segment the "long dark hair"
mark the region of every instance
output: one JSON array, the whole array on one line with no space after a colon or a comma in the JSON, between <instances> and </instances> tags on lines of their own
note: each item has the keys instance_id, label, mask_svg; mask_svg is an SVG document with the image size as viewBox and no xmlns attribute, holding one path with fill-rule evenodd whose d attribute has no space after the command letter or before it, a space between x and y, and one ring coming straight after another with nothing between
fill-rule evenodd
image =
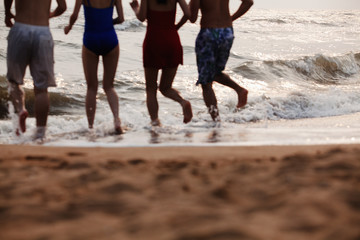
<instances>
[{"instance_id":1,"label":"long dark hair","mask_svg":"<svg viewBox=\"0 0 360 240\"><path fill-rule=\"evenodd\" d=\"M167 0L157 0L157 3L160 4L166 4L167 2Z\"/></svg>"}]
</instances>

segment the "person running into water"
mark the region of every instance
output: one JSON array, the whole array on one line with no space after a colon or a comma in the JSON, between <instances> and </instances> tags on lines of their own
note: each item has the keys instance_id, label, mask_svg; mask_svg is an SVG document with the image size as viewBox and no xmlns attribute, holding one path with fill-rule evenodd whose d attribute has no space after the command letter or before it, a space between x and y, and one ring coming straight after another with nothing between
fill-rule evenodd
<instances>
[{"instance_id":1,"label":"person running into water","mask_svg":"<svg viewBox=\"0 0 360 240\"><path fill-rule=\"evenodd\" d=\"M234 38L232 22L239 18L247 12L253 4L253 0L243 0L237 11L232 15L230 15L229 6L229 0L190 0L190 11L191 13L190 22L195 23L198 17L199 8L202 14L200 24L201 28L196 40L196 45L195 49L199 76L196 85L201 84L202 88L204 101L213 120L220 121L216 97L212 85L214 81L231 88L235 90L238 96L237 108L245 107L247 100L248 91L237 84L227 74L223 73L230 53ZM186 21L186 15L181 21L180 26Z\"/></svg>"},{"instance_id":2,"label":"person running into water","mask_svg":"<svg viewBox=\"0 0 360 240\"><path fill-rule=\"evenodd\" d=\"M96 99L98 88L98 71L99 57L102 56L104 72L103 79L103 87L114 118L115 134L122 134L121 122L119 116L119 103L118 96L114 88L114 79L116 72L119 56L119 45L117 36L113 24L122 23L124 20L122 4L121 0L76 0L74 10L70 18L69 25L64 28L65 35L69 33L77 19L82 3L84 7L85 23L85 30L83 38L82 57L84 72L87 84L86 105L86 111L89 129L93 128L96 109ZM115 5L118 17L113 20L113 11Z\"/></svg>"},{"instance_id":3,"label":"person running into water","mask_svg":"<svg viewBox=\"0 0 360 240\"><path fill-rule=\"evenodd\" d=\"M9 82L9 94L15 110L19 118L19 125L16 131L17 135L26 131L26 119L29 114L25 107L25 94L20 85L24 85L24 77L27 66L29 66L31 75L34 83L35 105L36 131L34 137L36 139L43 139L45 136L49 107L48 87L52 87L56 86L54 74L54 45L52 36L49 26L49 19L61 15L66 9L66 4L65 0L56 0L57 6L54 11L50 11L52 0L39 0L35 1L23 0L15 0L15 15L10 11L14 0L4 0L5 8L5 22L6 26L11 28L8 37L7 60L7 78ZM11 20L15 18L15 23Z\"/></svg>"},{"instance_id":4,"label":"person running into water","mask_svg":"<svg viewBox=\"0 0 360 240\"><path fill-rule=\"evenodd\" d=\"M130 4L138 19L143 22L147 19L147 30L143 45L143 62L146 84L146 99L148 111L151 119L151 125L156 126L161 125L158 116L157 88L165 96L177 102L182 106L183 114L183 122L186 123L190 122L193 116L190 102L182 98L177 90L171 87L177 72L178 65L183 63L183 51L182 47L175 23L177 2L186 16L190 17L190 12L185 0L141 0L140 7L137 0L133 0ZM157 83L158 73L160 69L162 70L159 87Z\"/></svg>"}]
</instances>

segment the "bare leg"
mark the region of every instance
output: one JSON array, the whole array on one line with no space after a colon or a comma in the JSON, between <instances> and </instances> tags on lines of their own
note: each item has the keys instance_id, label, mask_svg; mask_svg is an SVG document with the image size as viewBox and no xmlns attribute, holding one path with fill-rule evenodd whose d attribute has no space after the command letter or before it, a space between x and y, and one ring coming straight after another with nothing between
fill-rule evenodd
<instances>
[{"instance_id":1,"label":"bare leg","mask_svg":"<svg viewBox=\"0 0 360 240\"><path fill-rule=\"evenodd\" d=\"M47 89L39 89L35 87L34 89L35 97L35 109L36 125L37 127L34 139L43 139L45 136L46 127L49 110L49 106L50 106L48 93Z\"/></svg>"},{"instance_id":2,"label":"bare leg","mask_svg":"<svg viewBox=\"0 0 360 240\"><path fill-rule=\"evenodd\" d=\"M26 130L26 118L28 117L28 113L26 109L25 110L24 96L24 92L21 87L17 84L13 83L10 82L10 97L16 112L18 114L19 118L19 122L20 130L23 132L27 131ZM19 135L18 129L16 129L16 133Z\"/></svg>"},{"instance_id":3,"label":"bare leg","mask_svg":"<svg viewBox=\"0 0 360 240\"><path fill-rule=\"evenodd\" d=\"M178 91L171 87L177 71L177 68L167 68L162 70L162 73L160 81L160 91L164 96L169 98L177 102L181 105L183 109L183 113L184 117L183 122L186 123L190 122L193 116L190 102L186 100L183 99L180 95Z\"/></svg>"},{"instance_id":4,"label":"bare leg","mask_svg":"<svg viewBox=\"0 0 360 240\"><path fill-rule=\"evenodd\" d=\"M36 126L39 127L44 127L46 126L49 109L49 98L47 89L42 89L34 88L35 96L35 108Z\"/></svg>"},{"instance_id":5,"label":"bare leg","mask_svg":"<svg viewBox=\"0 0 360 240\"><path fill-rule=\"evenodd\" d=\"M222 73L218 75L217 75L214 80L215 81L221 84L229 87L235 90L238 96L238 101L237 108L240 108L246 105L248 92L246 89L241 87L230 78L227 74Z\"/></svg>"},{"instance_id":6,"label":"bare leg","mask_svg":"<svg viewBox=\"0 0 360 240\"><path fill-rule=\"evenodd\" d=\"M219 114L217 106L217 100L214 92L212 87L212 83L207 83L209 84L202 84L203 96L204 101L209 111L209 113L214 121L219 121Z\"/></svg>"},{"instance_id":7,"label":"bare leg","mask_svg":"<svg viewBox=\"0 0 360 240\"><path fill-rule=\"evenodd\" d=\"M160 122L158 118L158 110L159 108L157 98L157 90L158 88L157 83L158 69L152 68L145 68L144 71L145 71L146 89L146 94L147 106L148 110L151 120L151 124L155 126L159 126Z\"/></svg>"},{"instance_id":8,"label":"bare leg","mask_svg":"<svg viewBox=\"0 0 360 240\"><path fill-rule=\"evenodd\" d=\"M27 131L26 130L26 119L28 116L29 115L27 110L21 110L23 111L19 112L19 122L20 130L23 132Z\"/></svg>"},{"instance_id":9,"label":"bare leg","mask_svg":"<svg viewBox=\"0 0 360 240\"><path fill-rule=\"evenodd\" d=\"M121 123L119 116L119 103L118 96L114 88L114 79L116 72L118 62L119 54L119 46L116 46L111 52L104 56L103 57L104 72L103 81L103 88L106 94L109 105L113 114L114 120L114 124L115 132L118 134L122 134Z\"/></svg>"},{"instance_id":10,"label":"bare leg","mask_svg":"<svg viewBox=\"0 0 360 240\"><path fill-rule=\"evenodd\" d=\"M89 50L84 46L83 47L82 52L82 56L84 72L87 84L86 105L86 111L88 122L89 128L93 128L94 121L96 109L96 98L98 87L98 79L97 74L99 58L98 56Z\"/></svg>"}]
</instances>

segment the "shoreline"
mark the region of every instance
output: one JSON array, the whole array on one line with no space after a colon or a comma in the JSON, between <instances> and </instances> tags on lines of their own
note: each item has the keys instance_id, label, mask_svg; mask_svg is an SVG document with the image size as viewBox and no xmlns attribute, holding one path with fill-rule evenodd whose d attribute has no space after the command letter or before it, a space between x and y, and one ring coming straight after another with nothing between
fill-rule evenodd
<instances>
[{"instance_id":1,"label":"shoreline","mask_svg":"<svg viewBox=\"0 0 360 240\"><path fill-rule=\"evenodd\" d=\"M235 147L256 146L277 146L288 145L292 146L311 145L360 144L360 126L359 121L360 113L353 113L345 115L317 118L313 118L286 120L267 120L252 123L234 124L225 122L219 127L215 127L206 122L200 123L195 122L189 125L178 127L174 127L169 123L165 123L164 127L152 130L145 125L136 129L130 129L122 135L113 135L111 124L101 124L95 128L95 133L90 133L85 126L79 125L73 123L68 125L69 129L59 130L59 126L63 126L61 118L57 119L55 117L51 117L47 132L47 138L42 146L53 146L66 147L70 146L85 147L150 147L163 147L167 146L174 147L190 147L194 146L201 147L224 147L231 146ZM32 140L32 136L35 129L33 125L34 119L30 119L28 126L28 130L23 136L19 137L13 136L11 122L0 121L4 129L0 137L0 143L7 145L15 144L36 145Z\"/></svg>"},{"instance_id":2,"label":"shoreline","mask_svg":"<svg viewBox=\"0 0 360 240\"><path fill-rule=\"evenodd\" d=\"M0 144L1 159L20 157L26 157L26 155L37 155L56 156L60 154L76 155L75 152L79 155L90 157L92 158L101 157L103 154L120 158L139 158L139 157L160 159L177 158L185 158L189 157L194 158L217 158L221 156L225 158L243 156L247 158L276 157L280 158L288 155L300 153L314 155L334 149L343 149L346 151L360 149L360 144L326 144L304 145L276 145L242 146L222 146L209 144L204 146L163 146L154 144L150 146L90 146L60 146L24 145ZM185 151L177 152L177 150L193 150L191 151Z\"/></svg>"}]
</instances>

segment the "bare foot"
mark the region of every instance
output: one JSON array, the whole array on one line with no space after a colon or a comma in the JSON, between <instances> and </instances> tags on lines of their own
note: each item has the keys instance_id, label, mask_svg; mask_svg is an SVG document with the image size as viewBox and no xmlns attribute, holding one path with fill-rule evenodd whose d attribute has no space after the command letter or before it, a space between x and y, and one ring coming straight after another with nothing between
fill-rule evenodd
<instances>
[{"instance_id":1,"label":"bare foot","mask_svg":"<svg viewBox=\"0 0 360 240\"><path fill-rule=\"evenodd\" d=\"M238 93L237 91L238 97L238 101L237 108L240 108L245 106L247 102L248 91L246 89L242 88L241 89Z\"/></svg>"},{"instance_id":2,"label":"bare foot","mask_svg":"<svg viewBox=\"0 0 360 240\"><path fill-rule=\"evenodd\" d=\"M36 140L40 140L40 141L44 140L45 137L46 127L42 126L37 126L36 131L35 129L35 133L33 137L34 142Z\"/></svg>"},{"instance_id":3,"label":"bare foot","mask_svg":"<svg viewBox=\"0 0 360 240\"><path fill-rule=\"evenodd\" d=\"M183 109L183 113L184 117L183 121L185 124L191 121L191 120L193 116L192 112L191 103L188 101L184 101L186 102L182 105Z\"/></svg>"},{"instance_id":4,"label":"bare foot","mask_svg":"<svg viewBox=\"0 0 360 240\"><path fill-rule=\"evenodd\" d=\"M213 121L218 122L220 121L219 112L217 106L213 105L212 104L209 108L209 113L211 116L213 120Z\"/></svg>"},{"instance_id":5,"label":"bare foot","mask_svg":"<svg viewBox=\"0 0 360 240\"><path fill-rule=\"evenodd\" d=\"M22 110L19 114L19 125L21 132L25 132L26 130L26 119L28 116L28 112L26 110Z\"/></svg>"},{"instance_id":6,"label":"bare foot","mask_svg":"<svg viewBox=\"0 0 360 240\"><path fill-rule=\"evenodd\" d=\"M151 126L157 127L155 126L161 126L161 123L159 119L156 119L151 121Z\"/></svg>"},{"instance_id":7,"label":"bare foot","mask_svg":"<svg viewBox=\"0 0 360 240\"><path fill-rule=\"evenodd\" d=\"M114 121L115 134L119 135L123 133L123 131L121 127L121 122L120 118L116 118Z\"/></svg>"}]
</instances>

